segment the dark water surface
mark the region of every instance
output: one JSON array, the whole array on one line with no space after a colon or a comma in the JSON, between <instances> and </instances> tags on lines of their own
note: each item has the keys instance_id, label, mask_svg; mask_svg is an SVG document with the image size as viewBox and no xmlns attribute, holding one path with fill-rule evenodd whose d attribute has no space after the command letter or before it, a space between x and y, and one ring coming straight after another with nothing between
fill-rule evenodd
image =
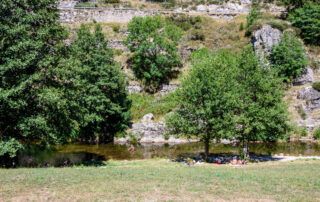
<instances>
[{"instance_id":1,"label":"dark water surface","mask_svg":"<svg viewBox=\"0 0 320 202\"><path fill-rule=\"evenodd\" d=\"M22 167L35 167L58 166L83 165L99 165L111 159L120 160L148 159L155 158L162 158L175 159L179 157L194 156L201 154L204 149L203 144L199 143L189 143L173 145L163 144L159 145L155 144L138 145L133 147L129 145L110 144L100 145L81 145L77 144L60 146L52 149L47 149L31 148L17 156L19 157L16 159L15 166ZM290 143L252 143L250 146L250 153L257 155L272 155L281 154L295 156L301 155L306 156L320 156L320 144L314 143L292 142ZM211 154L218 154L237 155L239 152L239 148L237 145L229 144L212 144L210 150Z\"/></svg>"}]
</instances>

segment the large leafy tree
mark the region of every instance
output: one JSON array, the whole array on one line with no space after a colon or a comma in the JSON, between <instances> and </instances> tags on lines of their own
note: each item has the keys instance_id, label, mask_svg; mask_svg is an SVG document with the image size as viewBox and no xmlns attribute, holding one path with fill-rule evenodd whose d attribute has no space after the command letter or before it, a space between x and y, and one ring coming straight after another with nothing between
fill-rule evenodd
<instances>
[{"instance_id":1,"label":"large leafy tree","mask_svg":"<svg viewBox=\"0 0 320 202\"><path fill-rule=\"evenodd\" d=\"M244 149L242 153L244 158L248 158L249 155L248 142L253 141L274 141L283 136L288 130L286 108L282 101L283 95L281 78L280 80L271 69L262 68L251 47L245 49L239 58L225 51L213 54L205 51L198 52L193 59L193 64L192 69L189 75L182 83L181 89L177 93L179 100L179 105L175 112L168 117L167 124L170 133L176 134L193 135L198 136L205 143L205 156L208 157L209 153L209 145L211 140L225 138L239 141Z\"/></svg>"},{"instance_id":2,"label":"large leafy tree","mask_svg":"<svg viewBox=\"0 0 320 202\"><path fill-rule=\"evenodd\" d=\"M126 82L125 77L118 66L113 59L113 51L108 47L108 43L103 34L100 26L98 24L92 32L89 27L82 26L77 33L77 38L72 44L70 50L70 58L64 61L56 73L61 76L61 81L71 81L71 83L59 83L63 88L72 108L76 110L77 120L79 124L80 136L79 138L85 141L95 141L104 142L111 141L115 133L124 130L129 123L130 117L129 111L131 103L127 97Z\"/></svg>"},{"instance_id":3,"label":"large leafy tree","mask_svg":"<svg viewBox=\"0 0 320 202\"><path fill-rule=\"evenodd\" d=\"M133 54L131 60L131 66L136 77L142 81L147 91L154 92L164 83L168 82L176 68L181 66L181 60L177 48L178 42L181 36L181 30L173 24L165 20L165 18L158 16L148 17L136 17L129 23L128 28L129 34L127 40L128 47Z\"/></svg>"},{"instance_id":4,"label":"large leafy tree","mask_svg":"<svg viewBox=\"0 0 320 202\"><path fill-rule=\"evenodd\" d=\"M177 110L172 115L168 117L167 124L170 132L176 134L186 134L198 136L205 145L205 157L207 158L209 154L209 145L212 140L218 140L222 138L228 138L232 136L235 128L234 110L237 104L237 85L236 81L237 71L237 60L232 54L222 51L214 54L205 50L202 50L193 56L193 62L191 71L187 78L182 83L181 88L177 93L179 100L179 105Z\"/></svg>"},{"instance_id":5,"label":"large leafy tree","mask_svg":"<svg viewBox=\"0 0 320 202\"><path fill-rule=\"evenodd\" d=\"M282 82L272 69L262 68L254 53L252 47L246 47L239 59L239 73L238 71L239 94L237 114L237 132L235 135L235 139L239 140L243 148L242 153L244 158L248 158L249 154L248 141L275 141L283 136L288 131L288 118L286 108L282 100L284 95L283 93Z\"/></svg>"},{"instance_id":6,"label":"large leafy tree","mask_svg":"<svg viewBox=\"0 0 320 202\"><path fill-rule=\"evenodd\" d=\"M60 99L60 94L54 89L48 87L50 80L50 69L56 65L59 59L61 47L66 36L65 30L59 25L58 20L59 16L57 10L55 0L39 0L35 1L29 0L22 1L16 0L2 0L0 6L0 112L0 141L6 141L10 138L10 143L14 139L26 142L56 142L61 141L60 134L70 134L70 128L67 127L69 121L67 113L56 113L57 108L65 106L64 101ZM65 122L65 127L56 123L57 122Z\"/></svg>"},{"instance_id":7,"label":"large leafy tree","mask_svg":"<svg viewBox=\"0 0 320 202\"><path fill-rule=\"evenodd\" d=\"M320 1L317 3L304 5L303 7L295 10L291 13L290 14L288 19L291 21L292 25L299 28L301 31L301 36L304 40L306 43L310 44L319 45L320 43Z\"/></svg>"},{"instance_id":8,"label":"large leafy tree","mask_svg":"<svg viewBox=\"0 0 320 202\"><path fill-rule=\"evenodd\" d=\"M307 66L308 62L304 48L303 44L293 33L289 32L285 32L279 44L273 47L270 57L270 61L273 68L278 71L278 75L288 82L292 81L294 78L298 77L306 66Z\"/></svg>"}]
</instances>

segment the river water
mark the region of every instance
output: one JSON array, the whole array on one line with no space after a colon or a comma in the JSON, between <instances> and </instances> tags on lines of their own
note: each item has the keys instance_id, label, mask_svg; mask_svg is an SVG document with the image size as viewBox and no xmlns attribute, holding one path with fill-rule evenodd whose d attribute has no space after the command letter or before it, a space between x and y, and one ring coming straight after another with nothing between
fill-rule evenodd
<instances>
[{"instance_id":1,"label":"river water","mask_svg":"<svg viewBox=\"0 0 320 202\"><path fill-rule=\"evenodd\" d=\"M14 166L23 167L35 167L58 166L83 165L99 165L111 159L118 160L150 159L155 158L159 158L176 159L180 157L193 157L201 154L204 150L203 144L199 143L176 144L175 145L163 144L151 144L131 146L129 145L111 144L99 145L89 145L71 144L48 149L31 148L19 154ZM276 154L292 156L320 156L320 144L315 143L295 142L288 143L253 143L249 146L251 155L278 155ZM230 144L211 144L210 153L214 155L235 155L239 154L239 149L238 145Z\"/></svg>"}]
</instances>

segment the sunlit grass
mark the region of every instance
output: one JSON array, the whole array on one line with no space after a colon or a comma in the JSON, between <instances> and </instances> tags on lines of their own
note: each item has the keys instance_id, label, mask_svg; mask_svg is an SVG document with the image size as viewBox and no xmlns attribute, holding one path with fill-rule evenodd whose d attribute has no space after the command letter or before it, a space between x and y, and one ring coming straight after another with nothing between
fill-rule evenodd
<instances>
[{"instance_id":1,"label":"sunlit grass","mask_svg":"<svg viewBox=\"0 0 320 202\"><path fill-rule=\"evenodd\" d=\"M139 161L108 161L105 166L99 167L48 168L22 169L0 169L0 201L13 200L36 200L91 201L110 200L133 201L149 200L156 201L174 201L178 200L183 201L241 200L239 201L258 200L297 201L317 201L320 197L320 174L319 170L320 162L315 160L288 162L275 162L252 164L242 167L234 167L226 165L219 166L210 164L189 167L179 163L175 163L168 160L143 160Z\"/></svg>"}]
</instances>

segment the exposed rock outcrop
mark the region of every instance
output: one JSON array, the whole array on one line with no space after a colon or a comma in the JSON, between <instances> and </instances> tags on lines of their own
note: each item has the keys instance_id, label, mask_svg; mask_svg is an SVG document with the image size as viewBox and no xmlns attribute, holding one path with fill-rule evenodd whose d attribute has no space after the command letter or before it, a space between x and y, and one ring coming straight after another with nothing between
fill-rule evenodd
<instances>
[{"instance_id":1,"label":"exposed rock outcrop","mask_svg":"<svg viewBox=\"0 0 320 202\"><path fill-rule=\"evenodd\" d=\"M261 29L258 30L253 33L252 41L256 55L259 57L260 61L265 62L266 59L270 54L274 45L277 45L280 41L282 36L282 32L280 30L273 28L269 25L263 25Z\"/></svg>"},{"instance_id":2,"label":"exposed rock outcrop","mask_svg":"<svg viewBox=\"0 0 320 202\"><path fill-rule=\"evenodd\" d=\"M300 76L293 81L293 85L305 85L305 84L314 82L314 75L313 71L309 66L308 68L304 69L301 75L302 76Z\"/></svg>"},{"instance_id":3,"label":"exposed rock outcrop","mask_svg":"<svg viewBox=\"0 0 320 202\"><path fill-rule=\"evenodd\" d=\"M307 87L299 91L298 95L298 99L302 99L306 101L306 109L309 110L319 109L320 107L320 92L316 90L311 87Z\"/></svg>"}]
</instances>

